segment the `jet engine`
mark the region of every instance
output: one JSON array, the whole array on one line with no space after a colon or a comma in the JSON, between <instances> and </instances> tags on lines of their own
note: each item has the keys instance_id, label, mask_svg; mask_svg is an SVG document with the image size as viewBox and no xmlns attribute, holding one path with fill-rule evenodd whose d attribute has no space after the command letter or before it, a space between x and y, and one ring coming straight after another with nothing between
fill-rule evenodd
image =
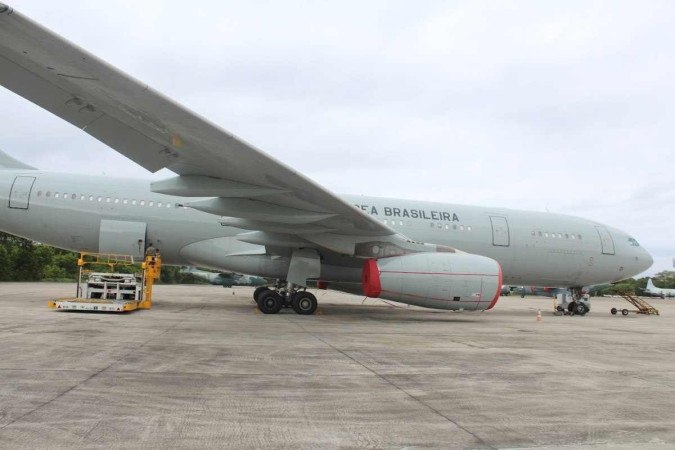
<instances>
[{"instance_id":1,"label":"jet engine","mask_svg":"<svg viewBox=\"0 0 675 450\"><path fill-rule=\"evenodd\" d=\"M364 264L362 274L362 285L364 294L369 297L380 298L424 307L454 310L484 310L493 308L499 297L502 284L502 272L499 263L492 259L478 255L463 253L416 253L402 256L367 260Z\"/></svg>"}]
</instances>

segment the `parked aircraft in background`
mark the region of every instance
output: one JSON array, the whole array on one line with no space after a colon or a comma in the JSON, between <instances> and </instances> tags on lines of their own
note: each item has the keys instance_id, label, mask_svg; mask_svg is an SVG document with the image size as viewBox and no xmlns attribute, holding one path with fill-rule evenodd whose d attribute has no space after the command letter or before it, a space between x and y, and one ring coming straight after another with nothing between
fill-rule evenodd
<instances>
[{"instance_id":1,"label":"parked aircraft in background","mask_svg":"<svg viewBox=\"0 0 675 450\"><path fill-rule=\"evenodd\" d=\"M653 280L649 277L646 287L643 291L649 294L659 296L663 298L668 297L675 297L675 289L658 288L654 285Z\"/></svg>"},{"instance_id":2,"label":"parked aircraft in background","mask_svg":"<svg viewBox=\"0 0 675 450\"><path fill-rule=\"evenodd\" d=\"M188 274L206 281L212 284L221 285L225 287L240 286L260 286L269 284L269 280L264 278L231 272L229 273L220 273L200 270L195 267L184 267L178 272L182 274Z\"/></svg>"},{"instance_id":3,"label":"parked aircraft in background","mask_svg":"<svg viewBox=\"0 0 675 450\"><path fill-rule=\"evenodd\" d=\"M276 313L289 304L299 314L312 314L317 309L316 297L303 289L312 284L425 307L456 310L485 310L495 306L503 284L570 287L579 298L584 285L617 281L641 273L652 265L652 258L630 234L594 221L564 215L508 209L359 196L337 196L320 185L41 26L7 6L0 4L0 84L78 127L152 172L167 167L178 176L153 182L52 173L38 170L0 154L0 230L70 250L143 255L146 241L160 246L165 264L192 265L279 279L275 287L258 287L254 296L262 313Z\"/></svg>"}]
</instances>

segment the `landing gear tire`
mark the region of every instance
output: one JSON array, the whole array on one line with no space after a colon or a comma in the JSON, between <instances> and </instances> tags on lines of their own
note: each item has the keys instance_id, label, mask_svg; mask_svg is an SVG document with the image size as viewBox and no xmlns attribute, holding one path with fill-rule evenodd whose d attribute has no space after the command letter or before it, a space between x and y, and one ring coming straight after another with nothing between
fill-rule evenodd
<instances>
[{"instance_id":1,"label":"landing gear tire","mask_svg":"<svg viewBox=\"0 0 675 450\"><path fill-rule=\"evenodd\" d=\"M275 291L268 290L263 292L259 295L257 303L259 310L264 314L275 314L279 313L283 305L283 299L281 295Z\"/></svg>"},{"instance_id":2,"label":"landing gear tire","mask_svg":"<svg viewBox=\"0 0 675 450\"><path fill-rule=\"evenodd\" d=\"M568 306L568 310L570 314L574 314L576 311L576 307L577 303L575 302L570 302Z\"/></svg>"},{"instance_id":3,"label":"landing gear tire","mask_svg":"<svg viewBox=\"0 0 675 450\"><path fill-rule=\"evenodd\" d=\"M626 309L624 309L621 311L623 316L627 316L629 313L630 312Z\"/></svg>"},{"instance_id":4,"label":"landing gear tire","mask_svg":"<svg viewBox=\"0 0 675 450\"><path fill-rule=\"evenodd\" d=\"M253 297L256 302L257 303L260 296L263 292L271 290L270 289L270 288L266 286L262 286L258 287L254 290Z\"/></svg>"},{"instance_id":5,"label":"landing gear tire","mask_svg":"<svg viewBox=\"0 0 675 450\"><path fill-rule=\"evenodd\" d=\"M618 311L617 308L611 308L610 312L611 312L612 315L616 315Z\"/></svg>"},{"instance_id":6,"label":"landing gear tire","mask_svg":"<svg viewBox=\"0 0 675 450\"><path fill-rule=\"evenodd\" d=\"M292 296L291 305L293 309L297 314L304 315L313 315L319 305L315 296L309 292L304 291L300 291L293 294Z\"/></svg>"},{"instance_id":7,"label":"landing gear tire","mask_svg":"<svg viewBox=\"0 0 675 450\"><path fill-rule=\"evenodd\" d=\"M577 303L574 309L575 314L581 315L582 316L586 314L587 312L586 306L582 303Z\"/></svg>"}]
</instances>

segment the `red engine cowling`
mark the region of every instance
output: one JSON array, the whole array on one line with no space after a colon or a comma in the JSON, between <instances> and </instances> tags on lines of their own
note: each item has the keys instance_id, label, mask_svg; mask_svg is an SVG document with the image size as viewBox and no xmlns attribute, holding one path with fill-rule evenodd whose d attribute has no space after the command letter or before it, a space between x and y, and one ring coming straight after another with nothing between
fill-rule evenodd
<instances>
[{"instance_id":1,"label":"red engine cowling","mask_svg":"<svg viewBox=\"0 0 675 450\"><path fill-rule=\"evenodd\" d=\"M362 281L364 294L369 297L381 298L424 307L454 310L481 310L492 309L499 298L502 284L502 272L499 263L492 259L478 255L462 253L418 253L402 256L368 260L364 263Z\"/></svg>"}]
</instances>

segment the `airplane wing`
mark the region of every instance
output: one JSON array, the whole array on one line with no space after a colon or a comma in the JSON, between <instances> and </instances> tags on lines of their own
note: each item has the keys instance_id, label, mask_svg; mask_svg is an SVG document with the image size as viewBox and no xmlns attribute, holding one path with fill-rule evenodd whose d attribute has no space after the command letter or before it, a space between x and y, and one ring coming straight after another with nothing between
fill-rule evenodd
<instances>
[{"instance_id":1,"label":"airplane wing","mask_svg":"<svg viewBox=\"0 0 675 450\"><path fill-rule=\"evenodd\" d=\"M311 245L349 255L377 257L412 251L430 251L425 244L413 242L346 202L300 173L226 131L10 8L0 3L0 84L69 122L152 172L166 167L176 173L177 177L153 183L152 191L165 194L202 198L186 205L221 217L222 224L253 231L243 238L250 242L268 245L289 242L288 235L294 236L291 244L296 246ZM382 241L394 246L381 246Z\"/></svg>"}]
</instances>

